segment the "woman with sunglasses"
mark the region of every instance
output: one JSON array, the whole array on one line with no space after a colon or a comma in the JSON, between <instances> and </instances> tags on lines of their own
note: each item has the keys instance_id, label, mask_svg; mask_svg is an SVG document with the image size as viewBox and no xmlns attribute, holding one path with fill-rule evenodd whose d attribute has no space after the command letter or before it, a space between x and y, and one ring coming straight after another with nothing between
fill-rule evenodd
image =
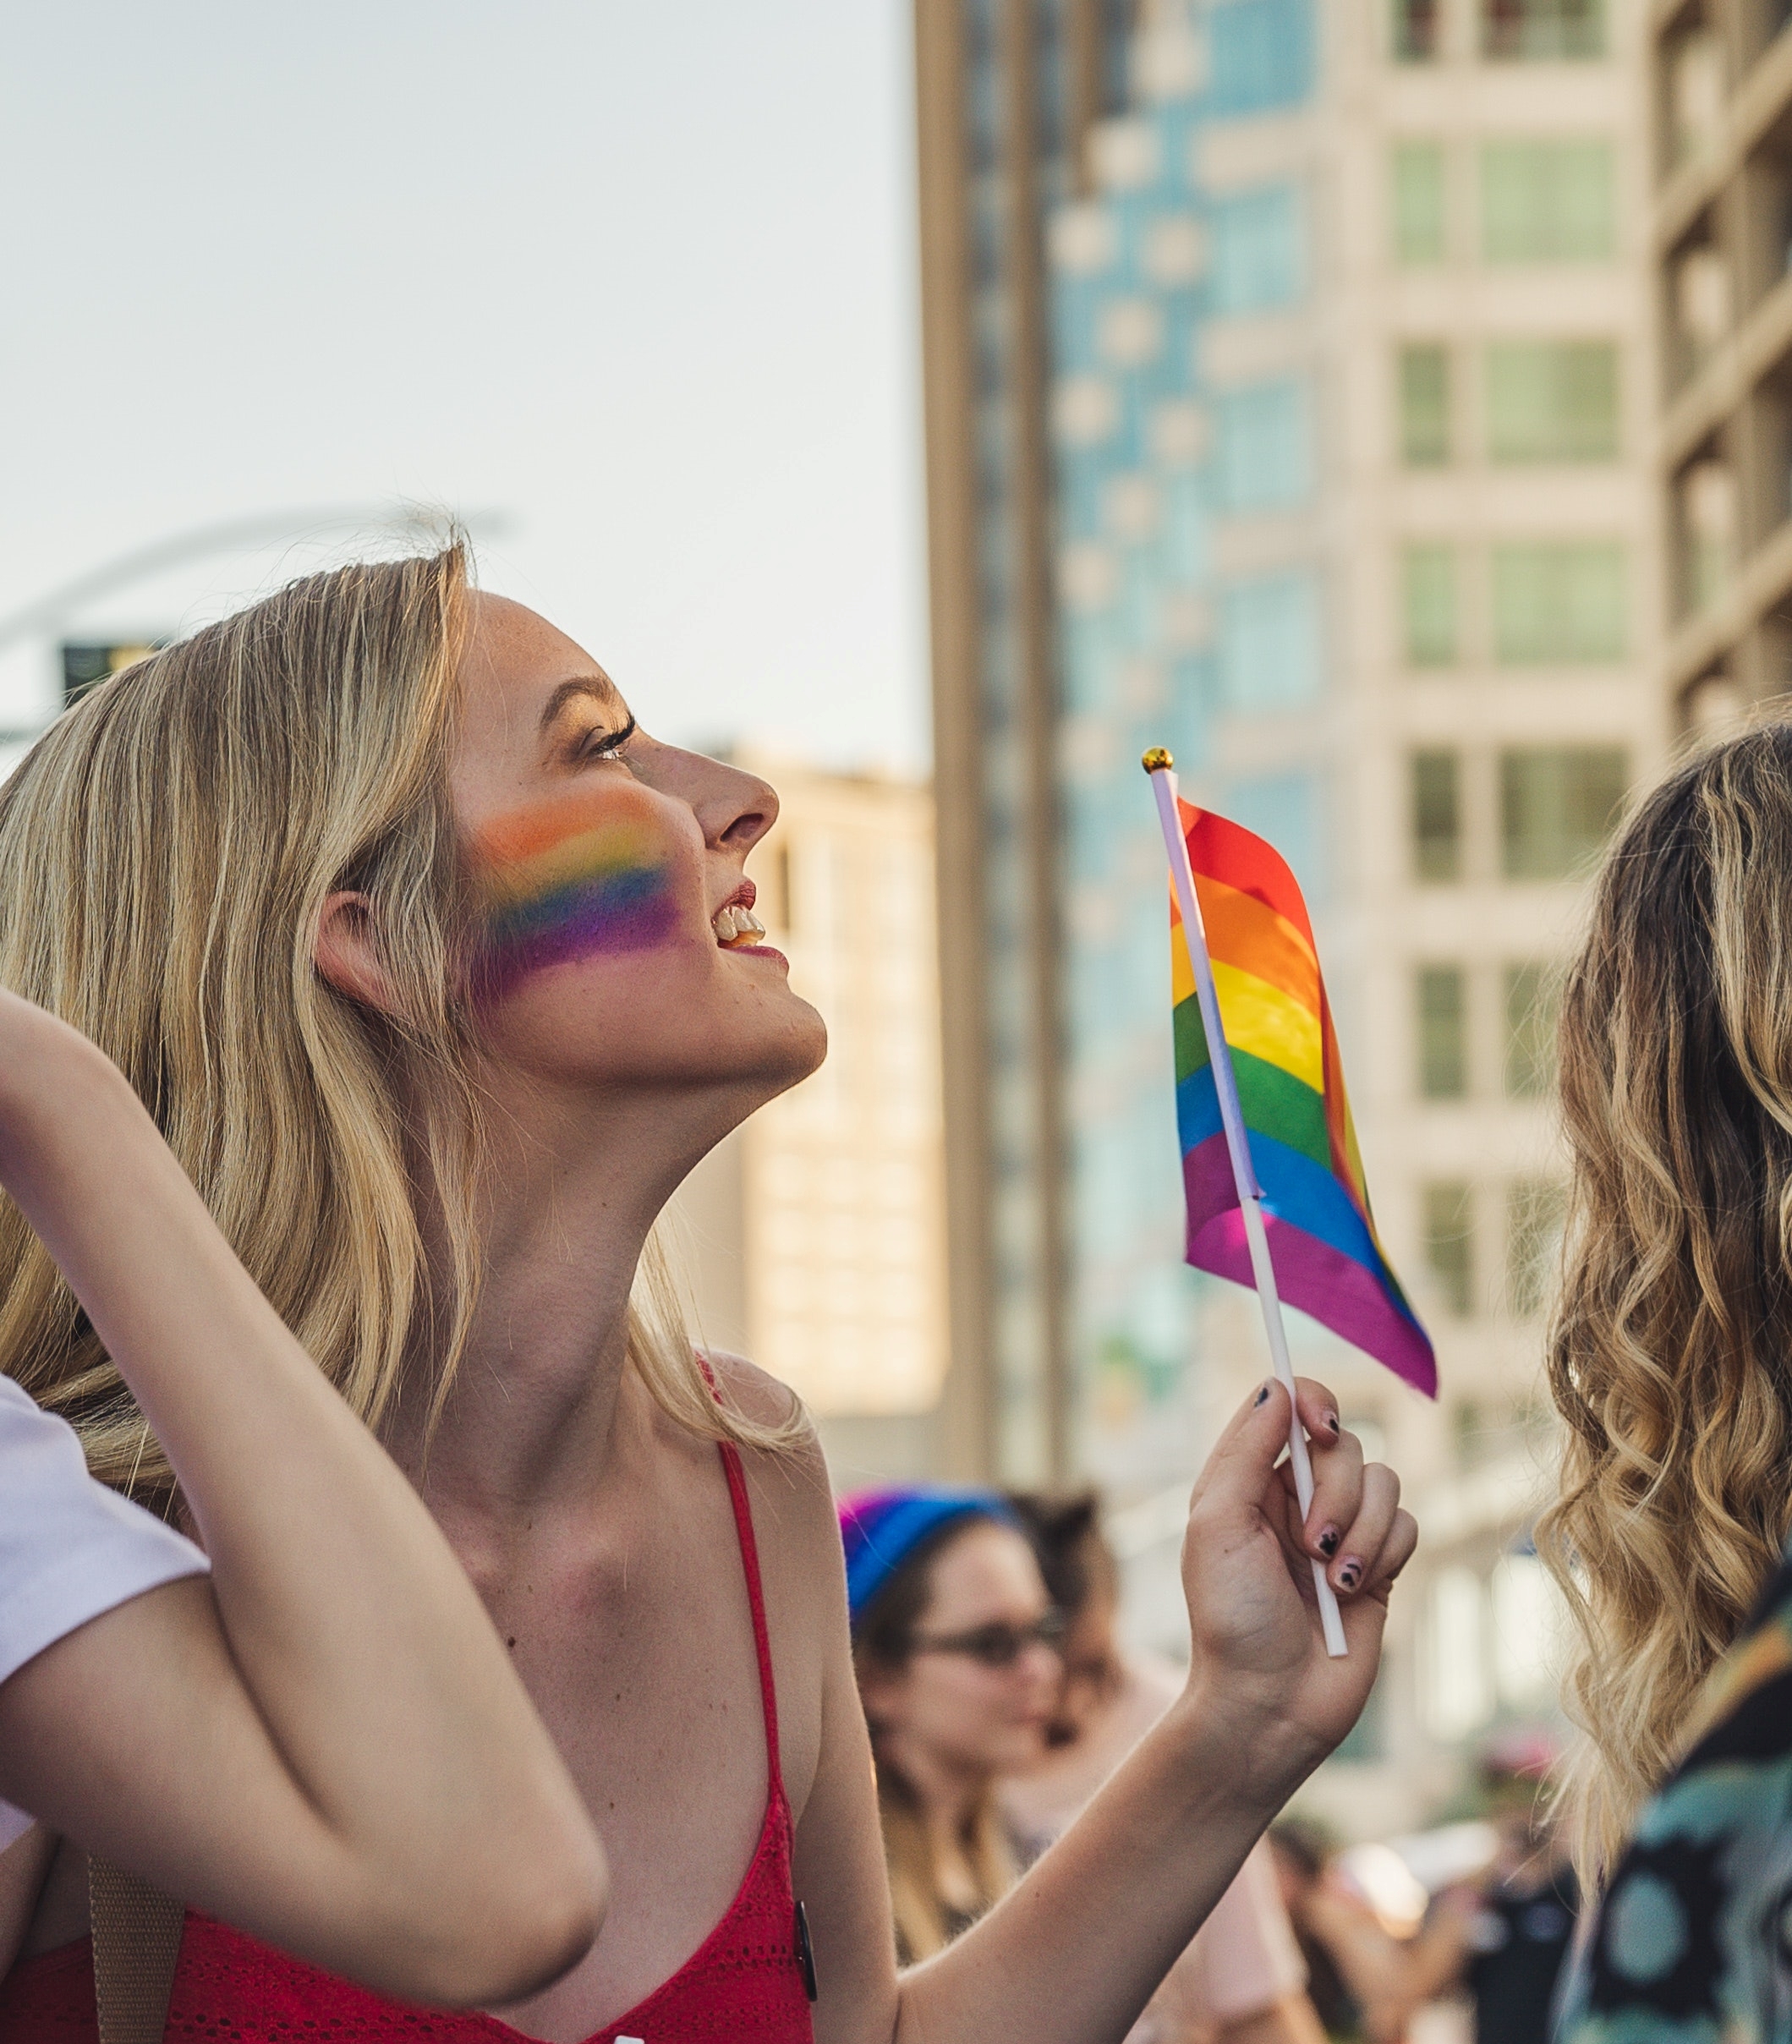
<instances>
[{"instance_id":1,"label":"woman with sunglasses","mask_svg":"<svg viewBox=\"0 0 1792 2044\"><path fill-rule=\"evenodd\" d=\"M856 1669L875 1758L880 1813L890 1874L899 1955L905 1965L932 1955L978 1919L1018 1878L1019 1860L995 1801L998 1780L1038 1762L1062 1671L1057 1647L1063 1629L1020 1521L996 1493L977 1490L897 1488L848 1497L841 1506Z\"/></svg>"}]
</instances>

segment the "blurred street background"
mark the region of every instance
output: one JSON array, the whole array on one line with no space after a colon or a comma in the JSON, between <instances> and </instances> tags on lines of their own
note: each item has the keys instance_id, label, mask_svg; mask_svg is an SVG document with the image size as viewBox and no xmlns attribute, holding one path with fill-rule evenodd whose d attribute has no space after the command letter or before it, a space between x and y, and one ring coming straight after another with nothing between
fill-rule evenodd
<instances>
[{"instance_id":1,"label":"blurred street background","mask_svg":"<svg viewBox=\"0 0 1792 2044\"><path fill-rule=\"evenodd\" d=\"M0 334L0 715L10 759L80 686L293 573L458 514L474 529L484 584L539 606L603 660L656 732L747 759L781 787L785 814L760 856L761 912L833 1033L830 1062L703 1166L670 1224L699 1331L788 1378L812 1405L842 1488L895 1477L1102 1488L1132 1642L1186 1653L1175 1562L1189 1480L1217 1426L1267 1366L1253 1300L1182 1268L1162 862L1139 750L1170 744L1188 792L1276 841L1312 905L1383 1238L1437 1341L1443 1393L1434 1407L1296 1315L1296 1364L1340 1389L1348 1423L1401 1470L1423 1534L1371 1710L1302 1803L1340 1840L1405 1843L1357 1874L1386 1924L1406 1924L1474 1857L1488 1752L1548 1748L1561 1618L1529 1538L1554 1459L1541 1352L1563 1171L1551 1109L1553 989L1606 834L1679 748L1787 689L1792 548L1792 50L1786 0L768 0L639 8L604 0L261 8L74 2L16 21L0 87L8 262Z\"/></svg>"}]
</instances>

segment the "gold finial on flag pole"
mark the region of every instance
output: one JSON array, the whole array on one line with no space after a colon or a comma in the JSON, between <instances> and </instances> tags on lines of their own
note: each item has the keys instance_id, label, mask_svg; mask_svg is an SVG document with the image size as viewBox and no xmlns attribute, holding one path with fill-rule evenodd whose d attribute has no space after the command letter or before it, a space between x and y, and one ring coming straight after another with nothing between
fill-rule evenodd
<instances>
[{"instance_id":1,"label":"gold finial on flag pole","mask_svg":"<svg viewBox=\"0 0 1792 2044\"><path fill-rule=\"evenodd\" d=\"M1166 747L1154 747L1146 750L1142 756L1142 766L1148 775L1174 769L1173 755Z\"/></svg>"}]
</instances>

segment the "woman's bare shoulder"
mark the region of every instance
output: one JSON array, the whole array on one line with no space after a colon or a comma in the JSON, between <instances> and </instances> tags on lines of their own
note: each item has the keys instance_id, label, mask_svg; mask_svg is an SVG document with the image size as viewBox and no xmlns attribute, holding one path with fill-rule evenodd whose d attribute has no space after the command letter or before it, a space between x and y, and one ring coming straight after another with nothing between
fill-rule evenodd
<instances>
[{"instance_id":1,"label":"woman's bare shoulder","mask_svg":"<svg viewBox=\"0 0 1792 2044\"><path fill-rule=\"evenodd\" d=\"M790 1387L740 1354L726 1350L706 1347L700 1351L702 1361L713 1378L724 1403L755 1424L771 1427L782 1426L799 1411L800 1400Z\"/></svg>"},{"instance_id":2,"label":"woman's bare shoulder","mask_svg":"<svg viewBox=\"0 0 1792 2044\"><path fill-rule=\"evenodd\" d=\"M767 1532L812 1554L817 1543L831 1551L839 1546L830 1476L818 1433L796 1394L786 1384L743 1356L724 1351L704 1351L704 1356L726 1404L758 1426L781 1428L794 1418L799 1422L787 1446L743 1450L756 1503L762 1499L775 1507Z\"/></svg>"}]
</instances>

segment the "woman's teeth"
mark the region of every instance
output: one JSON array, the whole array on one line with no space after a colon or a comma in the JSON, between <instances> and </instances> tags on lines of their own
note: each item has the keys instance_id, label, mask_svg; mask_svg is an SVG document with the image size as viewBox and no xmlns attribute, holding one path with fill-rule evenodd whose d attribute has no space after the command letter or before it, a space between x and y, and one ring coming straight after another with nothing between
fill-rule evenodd
<instances>
[{"instance_id":1,"label":"woman's teeth","mask_svg":"<svg viewBox=\"0 0 1792 2044\"><path fill-rule=\"evenodd\" d=\"M712 925L719 942L724 948L762 938L766 934L766 928L749 910L737 907L724 907L712 918Z\"/></svg>"}]
</instances>

